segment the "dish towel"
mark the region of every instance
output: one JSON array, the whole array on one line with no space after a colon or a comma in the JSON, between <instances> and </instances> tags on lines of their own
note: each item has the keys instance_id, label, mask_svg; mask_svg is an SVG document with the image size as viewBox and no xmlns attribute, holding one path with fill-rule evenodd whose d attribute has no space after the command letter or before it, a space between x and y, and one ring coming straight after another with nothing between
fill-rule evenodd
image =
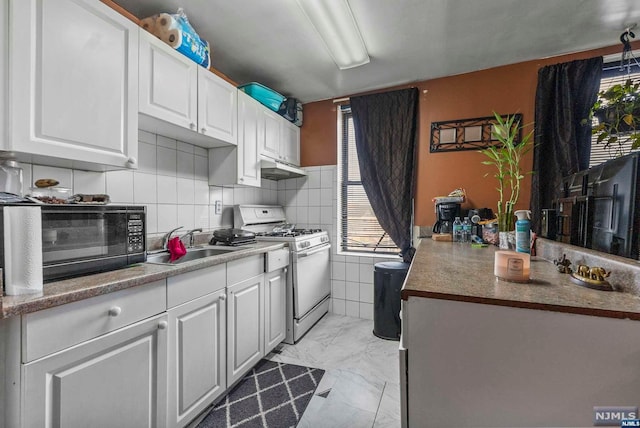
<instances>
[{"instance_id":1,"label":"dish towel","mask_svg":"<svg viewBox=\"0 0 640 428\"><path fill-rule=\"evenodd\" d=\"M172 238L168 243L168 250L170 254L170 261L172 262L179 259L187 253L186 249L180 238L176 236L176 237Z\"/></svg>"}]
</instances>

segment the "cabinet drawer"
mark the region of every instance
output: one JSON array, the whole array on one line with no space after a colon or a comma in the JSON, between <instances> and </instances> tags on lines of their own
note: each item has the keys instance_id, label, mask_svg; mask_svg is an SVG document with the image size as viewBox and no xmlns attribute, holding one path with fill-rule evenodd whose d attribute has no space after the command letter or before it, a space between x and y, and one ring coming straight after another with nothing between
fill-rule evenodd
<instances>
[{"instance_id":1,"label":"cabinet drawer","mask_svg":"<svg viewBox=\"0 0 640 428\"><path fill-rule=\"evenodd\" d=\"M167 278L167 307L171 308L194 299L216 291L226 287L226 268L225 263L208 268L194 271L173 277Z\"/></svg>"},{"instance_id":2,"label":"cabinet drawer","mask_svg":"<svg viewBox=\"0 0 640 428\"><path fill-rule=\"evenodd\" d=\"M289 255L290 253L288 247L268 252L265 256L265 272L271 272L280 269L289 265Z\"/></svg>"},{"instance_id":3,"label":"cabinet drawer","mask_svg":"<svg viewBox=\"0 0 640 428\"><path fill-rule=\"evenodd\" d=\"M261 254L232 261L227 263L227 285L229 286L250 278L260 275L264 273L264 256Z\"/></svg>"},{"instance_id":4,"label":"cabinet drawer","mask_svg":"<svg viewBox=\"0 0 640 428\"><path fill-rule=\"evenodd\" d=\"M25 363L85 341L160 313L166 311L166 282L162 280L151 283L115 292L25 315L22 319L23 326L22 359Z\"/></svg>"}]
</instances>

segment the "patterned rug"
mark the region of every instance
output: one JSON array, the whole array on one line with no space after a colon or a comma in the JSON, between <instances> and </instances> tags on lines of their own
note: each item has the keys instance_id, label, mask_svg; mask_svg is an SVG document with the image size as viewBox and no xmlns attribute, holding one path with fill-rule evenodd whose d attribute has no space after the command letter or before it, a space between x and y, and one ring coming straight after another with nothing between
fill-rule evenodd
<instances>
[{"instance_id":1,"label":"patterned rug","mask_svg":"<svg viewBox=\"0 0 640 428\"><path fill-rule=\"evenodd\" d=\"M275 362L263 359L229 392L227 396L218 403L201 422L197 428L283 428L296 426L313 395L324 373L325 370Z\"/></svg>"}]
</instances>

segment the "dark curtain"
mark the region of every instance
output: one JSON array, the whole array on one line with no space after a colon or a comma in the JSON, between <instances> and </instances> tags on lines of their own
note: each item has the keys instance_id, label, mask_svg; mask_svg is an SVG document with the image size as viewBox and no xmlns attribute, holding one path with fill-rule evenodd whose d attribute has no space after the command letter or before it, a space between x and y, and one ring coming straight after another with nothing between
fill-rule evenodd
<instances>
[{"instance_id":1,"label":"dark curtain","mask_svg":"<svg viewBox=\"0 0 640 428\"><path fill-rule=\"evenodd\" d=\"M381 226L400 249L404 261L410 262L415 252L411 241L412 217L412 206L415 189L414 174L415 170L418 99L419 93L417 88L401 90L355 97L351 97L350 102L354 125L356 146L359 161L361 180L374 212Z\"/></svg>"},{"instance_id":2,"label":"dark curtain","mask_svg":"<svg viewBox=\"0 0 640 428\"><path fill-rule=\"evenodd\" d=\"M556 198L563 177L588 168L591 146L591 125L582 123L583 119L588 119L590 108L596 100L600 82L603 62L602 57L591 58L546 66L539 70L535 106L535 142L531 196L532 228L536 233L540 233L540 225L541 209L552 208L552 201Z\"/></svg>"}]
</instances>

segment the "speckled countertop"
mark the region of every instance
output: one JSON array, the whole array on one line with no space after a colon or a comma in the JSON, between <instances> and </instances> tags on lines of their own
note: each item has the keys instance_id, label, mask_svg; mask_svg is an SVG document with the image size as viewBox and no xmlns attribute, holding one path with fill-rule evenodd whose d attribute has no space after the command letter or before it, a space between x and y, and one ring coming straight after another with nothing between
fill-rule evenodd
<instances>
[{"instance_id":1,"label":"speckled countertop","mask_svg":"<svg viewBox=\"0 0 640 428\"><path fill-rule=\"evenodd\" d=\"M3 296L0 300L0 318L6 318L49 308L140 285L203 268L228 262L245 257L266 252L284 247L285 243L265 242L260 242L255 244L246 245L222 255L203 258L174 265L165 265L146 263L141 263L122 269L58 281L45 284L43 294L38 294L15 296Z\"/></svg>"},{"instance_id":2,"label":"speckled countertop","mask_svg":"<svg viewBox=\"0 0 640 428\"><path fill-rule=\"evenodd\" d=\"M536 257L531 260L531 282L527 284L513 283L496 279L494 275L494 254L498 249L492 245L486 248L473 248L469 245L446 242L436 242L427 238L422 240L412 264L402 291L402 299L406 300L412 296L461 301L572 313L607 317L640 320L640 298L632 293L615 291L611 292L592 290L575 284L569 279L569 275L559 273L552 262Z\"/></svg>"}]
</instances>

